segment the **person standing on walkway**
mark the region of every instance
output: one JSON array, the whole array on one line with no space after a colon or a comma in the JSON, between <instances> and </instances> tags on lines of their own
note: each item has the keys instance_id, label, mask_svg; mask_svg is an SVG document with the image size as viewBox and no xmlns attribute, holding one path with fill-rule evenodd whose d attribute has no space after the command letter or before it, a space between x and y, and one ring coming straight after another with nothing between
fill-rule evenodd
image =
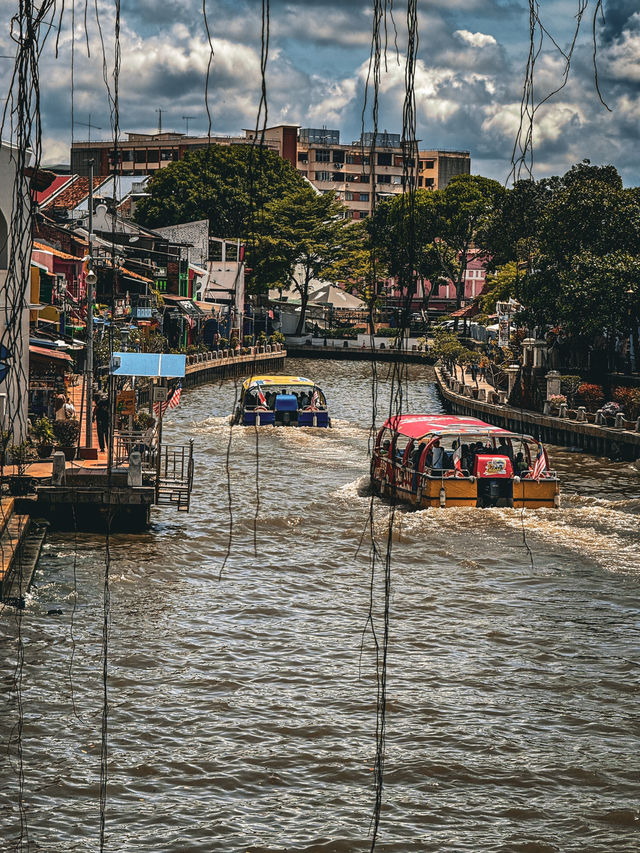
<instances>
[{"instance_id":1,"label":"person standing on walkway","mask_svg":"<svg viewBox=\"0 0 640 853\"><path fill-rule=\"evenodd\" d=\"M109 443L109 400L107 396L103 394L96 401L92 418L96 423L98 440L100 451L104 452Z\"/></svg>"}]
</instances>

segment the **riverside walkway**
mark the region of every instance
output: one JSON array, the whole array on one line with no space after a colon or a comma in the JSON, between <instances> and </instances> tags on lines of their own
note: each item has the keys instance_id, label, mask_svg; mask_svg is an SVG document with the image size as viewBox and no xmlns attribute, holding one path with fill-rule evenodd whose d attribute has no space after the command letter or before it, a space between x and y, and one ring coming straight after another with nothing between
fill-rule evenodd
<instances>
[{"instance_id":1,"label":"riverside walkway","mask_svg":"<svg viewBox=\"0 0 640 853\"><path fill-rule=\"evenodd\" d=\"M619 418L615 426L591 422L584 413L566 410L563 417L536 412L508 405L506 391L497 391L485 379L472 380L470 373L463 372L461 378L455 377L442 367L437 367L435 371L438 388L447 408L456 414L475 416L495 425L515 432L531 434L545 442L562 446L579 447L597 455L619 458L634 462L640 459L640 420L632 422ZM581 414L585 419L579 420Z\"/></svg>"}]
</instances>

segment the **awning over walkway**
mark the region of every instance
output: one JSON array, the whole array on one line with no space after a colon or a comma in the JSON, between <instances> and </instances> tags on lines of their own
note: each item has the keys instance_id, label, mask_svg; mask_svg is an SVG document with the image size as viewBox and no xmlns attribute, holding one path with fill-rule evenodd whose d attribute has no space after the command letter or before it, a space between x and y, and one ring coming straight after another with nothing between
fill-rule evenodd
<instances>
[{"instance_id":1,"label":"awning over walkway","mask_svg":"<svg viewBox=\"0 0 640 853\"><path fill-rule=\"evenodd\" d=\"M29 347L29 353L34 356L53 360L67 362L73 362L72 357L66 353L51 349L30 344Z\"/></svg>"},{"instance_id":2,"label":"awning over walkway","mask_svg":"<svg viewBox=\"0 0 640 853\"><path fill-rule=\"evenodd\" d=\"M111 356L110 373L117 376L132 376L156 378L167 378L184 377L186 368L186 356L178 354L115 352Z\"/></svg>"},{"instance_id":3,"label":"awning over walkway","mask_svg":"<svg viewBox=\"0 0 640 853\"><path fill-rule=\"evenodd\" d=\"M451 317L466 318L476 316L480 311L479 307L477 303L473 303L469 305L456 310L449 315Z\"/></svg>"}]
</instances>

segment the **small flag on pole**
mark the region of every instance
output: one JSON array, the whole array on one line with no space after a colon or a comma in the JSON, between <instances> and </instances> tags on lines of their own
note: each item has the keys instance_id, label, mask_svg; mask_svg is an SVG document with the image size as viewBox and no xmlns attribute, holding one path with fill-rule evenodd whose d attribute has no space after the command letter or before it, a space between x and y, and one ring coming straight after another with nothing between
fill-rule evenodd
<instances>
[{"instance_id":1,"label":"small flag on pole","mask_svg":"<svg viewBox=\"0 0 640 853\"><path fill-rule=\"evenodd\" d=\"M453 460L454 468L458 471L462 470L461 462L462 456L462 446L459 441L453 453L452 460Z\"/></svg>"},{"instance_id":2,"label":"small flag on pole","mask_svg":"<svg viewBox=\"0 0 640 853\"><path fill-rule=\"evenodd\" d=\"M541 476L547 469L545 452L541 443L536 457L531 475L532 479L539 480Z\"/></svg>"},{"instance_id":3,"label":"small flag on pole","mask_svg":"<svg viewBox=\"0 0 640 853\"><path fill-rule=\"evenodd\" d=\"M155 403L153 408L156 417L159 417L161 412L163 417L168 407L172 409L177 407L180 401L182 388L182 384L180 382L169 394L166 401Z\"/></svg>"}]
</instances>

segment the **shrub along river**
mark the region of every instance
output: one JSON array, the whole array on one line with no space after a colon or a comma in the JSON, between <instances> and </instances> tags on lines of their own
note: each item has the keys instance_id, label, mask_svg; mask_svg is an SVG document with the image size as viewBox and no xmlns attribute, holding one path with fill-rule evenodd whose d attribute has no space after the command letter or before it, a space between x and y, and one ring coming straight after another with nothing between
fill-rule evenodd
<instances>
[{"instance_id":1,"label":"shrub along river","mask_svg":"<svg viewBox=\"0 0 640 853\"><path fill-rule=\"evenodd\" d=\"M184 392L180 406L165 419L165 439L195 441L196 481L191 514L156 510L152 528L143 535L110 537L108 775L105 850L153 853L204 851L343 853L367 850L374 798L375 656L367 619L372 585L374 617L379 631L384 589L379 574L371 585L371 530L384 551L389 505L369 496L367 448L372 407L371 363L289 360L285 370L314 378L325 391L335 426L330 430L228 428L238 386L232 380ZM640 615L640 472L632 466L552 447L551 460L564 481L561 510L460 509L396 512L393 546L385 785L378 851L529 851L628 851L638 850ZM24 654L20 691L26 832L19 848L16 665L18 658L16 614L6 609L0 618L0 849L63 853L98 850L102 690L102 619L106 552L104 536L50 534L20 623ZM404 411L442 411L429 372L412 365L404 392ZM381 366L378 381L379 423L388 407L388 366Z\"/></svg>"}]
</instances>

